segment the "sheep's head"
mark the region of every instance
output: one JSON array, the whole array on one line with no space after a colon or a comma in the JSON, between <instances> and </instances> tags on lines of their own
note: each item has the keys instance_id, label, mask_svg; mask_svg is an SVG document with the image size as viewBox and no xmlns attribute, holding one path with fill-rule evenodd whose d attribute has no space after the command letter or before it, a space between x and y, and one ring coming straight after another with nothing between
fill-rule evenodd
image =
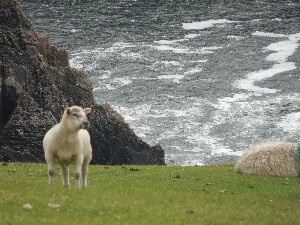
<instances>
[{"instance_id":1,"label":"sheep's head","mask_svg":"<svg viewBox=\"0 0 300 225\"><path fill-rule=\"evenodd\" d=\"M91 112L91 108L86 108L84 109L80 107L76 106L74 106L66 108L67 119L68 121L68 126L77 129L88 129L89 127L89 122L86 116L87 114Z\"/></svg>"}]
</instances>

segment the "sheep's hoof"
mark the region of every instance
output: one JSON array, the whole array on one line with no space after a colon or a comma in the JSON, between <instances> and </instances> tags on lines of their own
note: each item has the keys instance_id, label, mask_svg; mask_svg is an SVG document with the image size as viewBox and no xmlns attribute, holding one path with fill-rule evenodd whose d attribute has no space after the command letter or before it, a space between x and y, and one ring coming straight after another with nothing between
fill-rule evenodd
<instances>
[{"instance_id":1,"label":"sheep's hoof","mask_svg":"<svg viewBox=\"0 0 300 225\"><path fill-rule=\"evenodd\" d=\"M81 187L81 184L78 182L75 183L75 188L78 189L82 188Z\"/></svg>"}]
</instances>

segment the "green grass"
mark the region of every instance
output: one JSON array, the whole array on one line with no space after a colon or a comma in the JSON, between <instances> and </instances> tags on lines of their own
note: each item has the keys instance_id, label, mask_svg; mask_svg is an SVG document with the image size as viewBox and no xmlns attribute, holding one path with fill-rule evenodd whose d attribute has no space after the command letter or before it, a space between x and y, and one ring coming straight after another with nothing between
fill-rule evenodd
<instances>
[{"instance_id":1,"label":"green grass","mask_svg":"<svg viewBox=\"0 0 300 225\"><path fill-rule=\"evenodd\" d=\"M71 188L67 189L62 187L61 177L57 168L54 188L49 188L47 182L47 164L19 164L11 163L4 166L0 162L0 224L93 224L136 224L140 225L145 224L184 224L252 224L289 224L293 225L300 224L300 178L280 178L244 175L233 173L233 165L224 165L204 167L143 166L90 166L89 185L87 189L77 190L73 188L75 180L71 179ZM47 206L49 202L60 204L60 209L52 209ZM34 207L31 211L25 210L21 207L28 202Z\"/></svg>"}]
</instances>

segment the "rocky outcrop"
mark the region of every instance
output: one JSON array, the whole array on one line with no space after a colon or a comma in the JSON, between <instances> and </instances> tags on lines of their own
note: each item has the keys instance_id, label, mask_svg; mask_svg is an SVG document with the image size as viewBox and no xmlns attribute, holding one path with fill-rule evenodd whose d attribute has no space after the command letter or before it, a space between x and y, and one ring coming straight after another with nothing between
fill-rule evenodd
<instances>
[{"instance_id":1,"label":"rocky outcrop","mask_svg":"<svg viewBox=\"0 0 300 225\"><path fill-rule=\"evenodd\" d=\"M90 131L93 149L93 163L102 164L164 164L164 151L159 145L152 147L138 138L125 122L121 115L112 109L110 105L99 105L95 102L92 92L92 84L84 73L69 67L68 53L64 50L58 48L51 43L48 38L43 37L34 29L29 20L22 12L18 0L0 0L0 129L0 161L19 161L40 162L44 161L42 142L43 136L49 128L59 121L65 107L75 105L94 108L89 117L91 124Z\"/></svg>"}]
</instances>

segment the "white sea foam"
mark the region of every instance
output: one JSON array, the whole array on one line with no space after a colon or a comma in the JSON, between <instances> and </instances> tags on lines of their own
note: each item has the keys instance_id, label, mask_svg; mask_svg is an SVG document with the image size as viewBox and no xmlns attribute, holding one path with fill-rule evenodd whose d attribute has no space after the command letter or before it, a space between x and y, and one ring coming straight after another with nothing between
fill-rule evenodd
<instances>
[{"instance_id":1,"label":"white sea foam","mask_svg":"<svg viewBox=\"0 0 300 225\"><path fill-rule=\"evenodd\" d=\"M170 45L177 44L179 42L189 41L189 39L192 39L202 35L203 34L189 34L185 35L183 39L168 40L164 40L154 41L154 43L162 45Z\"/></svg>"},{"instance_id":2,"label":"white sea foam","mask_svg":"<svg viewBox=\"0 0 300 225\"><path fill-rule=\"evenodd\" d=\"M143 138L147 137L150 134L154 132L154 129L152 127L148 126L143 125L145 126L140 126L136 128L135 129L135 133L139 136L137 137Z\"/></svg>"},{"instance_id":3,"label":"white sea foam","mask_svg":"<svg viewBox=\"0 0 300 225\"><path fill-rule=\"evenodd\" d=\"M108 48L107 47L108 51L109 51L117 49L132 48L136 47L137 46L131 43L123 42L117 42L113 44L112 47Z\"/></svg>"},{"instance_id":4,"label":"white sea foam","mask_svg":"<svg viewBox=\"0 0 300 225\"><path fill-rule=\"evenodd\" d=\"M126 122L134 126L134 129L138 136L143 137L149 144L153 145L153 139L148 139L161 125L161 121L171 121L169 120L177 121L176 124L170 123L171 127L160 132L155 138L156 143L166 144L166 140L168 140L168 148L172 149L171 153L166 153L166 162L171 165L203 165L203 160L217 156L217 157L229 155L233 156L237 156L241 155L241 152L236 152L227 146L223 146L222 141L217 137L211 135L211 130L215 125L223 122L227 118L220 117L217 115L211 120L204 124L200 122L195 121L195 119L201 117L204 111L204 105L210 104L208 102L204 103L202 99L193 98L184 100L184 107L177 108L157 108L156 106L149 104L139 105L133 109L130 107L119 107L120 112L124 117ZM182 139L182 142L175 141L176 145L169 145L171 140L178 140ZM207 152L208 149L212 149L210 153ZM237 97L235 98L242 98L242 96ZM171 100L174 96L170 96Z\"/></svg>"},{"instance_id":5,"label":"white sea foam","mask_svg":"<svg viewBox=\"0 0 300 225\"><path fill-rule=\"evenodd\" d=\"M82 50L78 52L74 52L70 54L70 64L73 67L80 69L84 69L86 71L90 71L95 70L98 65L96 61L100 58L105 57L110 54L112 53L116 53L123 57L127 57L129 58L136 59L141 58L141 54L137 53L130 52L130 49L137 47L135 44L128 43L124 42L116 42L111 46L107 48L100 48L88 49ZM90 62L92 61L93 63Z\"/></svg>"},{"instance_id":6,"label":"white sea foam","mask_svg":"<svg viewBox=\"0 0 300 225\"><path fill-rule=\"evenodd\" d=\"M171 109L167 109L165 110L170 118L170 116L173 117L187 117L189 114L187 110L179 110Z\"/></svg>"},{"instance_id":7,"label":"white sea foam","mask_svg":"<svg viewBox=\"0 0 300 225\"><path fill-rule=\"evenodd\" d=\"M236 82L237 87L241 89L243 89L254 92L261 93L275 93L279 90L267 88L263 88L256 85L255 86L255 82L263 80L271 77L275 75L276 74L284 72L295 69L296 68L294 63L290 62L284 62L286 63L274 64L270 69L264 70L260 70L256 72L252 72L248 74L247 75L246 79L243 79Z\"/></svg>"},{"instance_id":8,"label":"white sea foam","mask_svg":"<svg viewBox=\"0 0 300 225\"><path fill-rule=\"evenodd\" d=\"M105 89L108 90L115 90L115 88L110 84L104 84ZM95 91L103 89L104 88L100 86L95 88L92 90Z\"/></svg>"},{"instance_id":9,"label":"white sea foam","mask_svg":"<svg viewBox=\"0 0 300 225\"><path fill-rule=\"evenodd\" d=\"M233 39L237 41L242 40L240 39L244 39L244 37L232 35L228 35L227 38L229 39Z\"/></svg>"},{"instance_id":10,"label":"white sea foam","mask_svg":"<svg viewBox=\"0 0 300 225\"><path fill-rule=\"evenodd\" d=\"M185 72L184 71L184 75L191 75L197 73L202 72L202 68L201 68L195 67L197 68L193 68Z\"/></svg>"},{"instance_id":11,"label":"white sea foam","mask_svg":"<svg viewBox=\"0 0 300 225\"><path fill-rule=\"evenodd\" d=\"M209 60L204 59L206 60L201 60L191 61L189 62L196 63L204 63L208 61Z\"/></svg>"},{"instance_id":12,"label":"white sea foam","mask_svg":"<svg viewBox=\"0 0 300 225\"><path fill-rule=\"evenodd\" d=\"M286 63L289 56L293 55L298 46L297 39L297 41L288 39L290 40L276 42L278 43L273 43L266 47L267 50L271 51L275 51L275 53L272 53L266 57L266 60L275 62L280 63Z\"/></svg>"},{"instance_id":13,"label":"white sea foam","mask_svg":"<svg viewBox=\"0 0 300 225\"><path fill-rule=\"evenodd\" d=\"M146 125L145 121L148 118L154 118L158 119L163 118L176 118L181 120L186 118L189 119L189 118L201 115L203 113L203 109L202 104L192 101L189 103L185 103L185 107L173 108L158 108L149 104L142 104L137 106L133 108L129 107L125 107L113 106L118 109L124 117L125 121L127 122L140 124L142 126ZM167 136L174 137L174 130L165 130L163 133L163 139ZM188 130L193 126L189 124L183 124ZM176 96L168 96L172 99ZM197 126L200 124L192 124ZM176 124L179 125L181 124ZM173 128L176 129L178 128Z\"/></svg>"},{"instance_id":14,"label":"white sea foam","mask_svg":"<svg viewBox=\"0 0 300 225\"><path fill-rule=\"evenodd\" d=\"M277 125L277 127L282 129L285 132L287 132L291 134L298 133L299 135L300 131L300 125L299 127L300 121L300 112L294 112L296 113L291 113L282 118L282 119Z\"/></svg>"},{"instance_id":15,"label":"white sea foam","mask_svg":"<svg viewBox=\"0 0 300 225\"><path fill-rule=\"evenodd\" d=\"M276 51L268 55L265 60L270 61L276 63L272 67L266 70L259 70L255 72L248 73L245 79L242 79L235 82L235 84L238 88L247 90L256 93L274 93L278 91L278 90L266 88L262 88L255 85L255 82L263 80L271 77L277 74L285 72L296 69L295 63L287 61L289 56L293 55L299 45L298 42L300 39L300 33L288 35L269 33L260 32L256 32L252 34L256 36L268 37L283 38L287 38L287 40L282 41L271 44L264 49L271 51Z\"/></svg>"},{"instance_id":16,"label":"white sea foam","mask_svg":"<svg viewBox=\"0 0 300 225\"><path fill-rule=\"evenodd\" d=\"M166 65L168 65L179 66L181 63L177 61L160 61Z\"/></svg>"},{"instance_id":17,"label":"white sea foam","mask_svg":"<svg viewBox=\"0 0 300 225\"><path fill-rule=\"evenodd\" d=\"M196 166L194 165L200 166L204 166L204 164L202 160L199 159L203 159L203 154L199 154L195 153L191 155L189 154L183 153L185 154L167 154L166 152L166 158L165 156L168 165L185 166Z\"/></svg>"},{"instance_id":18,"label":"white sea foam","mask_svg":"<svg viewBox=\"0 0 300 225\"><path fill-rule=\"evenodd\" d=\"M220 46L211 46L209 47L205 47L201 48L202 55L203 54L210 54L214 53L215 49L216 50L224 48Z\"/></svg>"},{"instance_id":19,"label":"white sea foam","mask_svg":"<svg viewBox=\"0 0 300 225\"><path fill-rule=\"evenodd\" d=\"M105 79L109 79L110 77L111 76L104 74L106 75L103 75L99 77L97 78L101 80Z\"/></svg>"},{"instance_id":20,"label":"white sea foam","mask_svg":"<svg viewBox=\"0 0 300 225\"><path fill-rule=\"evenodd\" d=\"M72 29L72 30L69 31L73 33L80 31L76 29Z\"/></svg>"},{"instance_id":21,"label":"white sea foam","mask_svg":"<svg viewBox=\"0 0 300 225\"><path fill-rule=\"evenodd\" d=\"M120 78L116 78L113 80L117 82L121 85L119 86L124 86L132 83L132 80L130 78L126 77L122 77Z\"/></svg>"},{"instance_id":22,"label":"white sea foam","mask_svg":"<svg viewBox=\"0 0 300 225\"><path fill-rule=\"evenodd\" d=\"M189 54L212 54L217 50L223 48L220 46L214 46L204 47L199 50L192 50L186 47L185 48L179 47L175 47L167 45L161 45L157 46L151 46L154 48L160 51L173 51L174 53ZM199 62L206 62L203 60L199 60Z\"/></svg>"},{"instance_id":23,"label":"white sea foam","mask_svg":"<svg viewBox=\"0 0 300 225\"><path fill-rule=\"evenodd\" d=\"M226 155L239 156L243 153L239 151L234 151L228 147L222 145L220 140L216 137L211 136L210 132L212 127L221 122L217 119L219 118L215 116L212 123L208 123L204 125L199 129L197 133L192 134L187 137L187 141L190 143L198 145L201 143L207 146L207 149L211 149L210 157L221 156Z\"/></svg>"},{"instance_id":24,"label":"white sea foam","mask_svg":"<svg viewBox=\"0 0 300 225\"><path fill-rule=\"evenodd\" d=\"M167 45L160 45L156 46L151 46L154 48L160 51L173 51L175 53L197 53L197 54L200 52L196 51L192 51L188 48L179 48L178 46L178 48Z\"/></svg>"},{"instance_id":25,"label":"white sea foam","mask_svg":"<svg viewBox=\"0 0 300 225\"><path fill-rule=\"evenodd\" d=\"M225 19L219 19L217 20L210 20L198 22L187 23L183 23L182 28L188 30L201 30L212 27L218 24L234 23L238 23L238 21L232 21Z\"/></svg>"},{"instance_id":26,"label":"white sea foam","mask_svg":"<svg viewBox=\"0 0 300 225\"><path fill-rule=\"evenodd\" d=\"M177 75L162 75L157 77L157 79L169 79L174 80L172 81L176 83L180 83L180 82L185 76L186 75L181 75L175 74Z\"/></svg>"},{"instance_id":27,"label":"white sea foam","mask_svg":"<svg viewBox=\"0 0 300 225\"><path fill-rule=\"evenodd\" d=\"M190 39L196 38L197 37L202 35L200 34L188 34L184 36L185 38Z\"/></svg>"},{"instance_id":28,"label":"white sea foam","mask_svg":"<svg viewBox=\"0 0 300 225\"><path fill-rule=\"evenodd\" d=\"M257 31L251 34L255 36L268 37L272 37L279 38L288 37L284 34L270 33Z\"/></svg>"},{"instance_id":29,"label":"white sea foam","mask_svg":"<svg viewBox=\"0 0 300 225\"><path fill-rule=\"evenodd\" d=\"M147 104L140 104L136 106L135 107L134 109L123 106L114 106L114 108L118 110L124 118L126 122L129 122L141 120L144 116L149 115L149 114L151 111L151 105Z\"/></svg>"},{"instance_id":30,"label":"white sea foam","mask_svg":"<svg viewBox=\"0 0 300 225\"><path fill-rule=\"evenodd\" d=\"M204 166L204 164L202 160L195 159L192 159L188 160L182 161L180 165L183 166L189 166L193 165L194 166ZM197 155L194 155L195 158L200 158L202 157L197 157Z\"/></svg>"},{"instance_id":31,"label":"white sea foam","mask_svg":"<svg viewBox=\"0 0 300 225\"><path fill-rule=\"evenodd\" d=\"M104 89L109 91L114 90L120 87L128 85L132 83L132 79L128 77L123 77L111 78L111 75L109 71L108 71L103 71L104 74L102 76L98 77L98 85L97 87L93 89L95 91ZM104 73L106 72L106 74Z\"/></svg>"},{"instance_id":32,"label":"white sea foam","mask_svg":"<svg viewBox=\"0 0 300 225\"><path fill-rule=\"evenodd\" d=\"M196 130L198 132L195 132L187 137L187 142L188 142L192 144L197 144L201 141L202 142L206 145L210 146L210 147L214 145L216 142L216 140L209 135L210 129L211 131L212 125L210 124L204 124Z\"/></svg>"},{"instance_id":33,"label":"white sea foam","mask_svg":"<svg viewBox=\"0 0 300 225\"><path fill-rule=\"evenodd\" d=\"M153 42L159 44L164 45L169 45L176 44L174 43L185 41L189 39L177 39L175 40L163 40L155 41Z\"/></svg>"},{"instance_id":34,"label":"white sea foam","mask_svg":"<svg viewBox=\"0 0 300 225\"><path fill-rule=\"evenodd\" d=\"M243 94L234 94L234 96L232 97L225 97L218 99L218 103L213 105L216 109L224 111L229 110L234 102L241 101L245 100L249 98L249 95Z\"/></svg>"},{"instance_id":35,"label":"white sea foam","mask_svg":"<svg viewBox=\"0 0 300 225\"><path fill-rule=\"evenodd\" d=\"M233 151L233 150L226 147L216 147L218 148L213 149L215 148L212 149L211 155L216 156L228 155L239 156L243 154L241 151Z\"/></svg>"},{"instance_id":36,"label":"white sea foam","mask_svg":"<svg viewBox=\"0 0 300 225\"><path fill-rule=\"evenodd\" d=\"M75 67L74 61L71 57L69 60L69 63L70 67Z\"/></svg>"}]
</instances>

